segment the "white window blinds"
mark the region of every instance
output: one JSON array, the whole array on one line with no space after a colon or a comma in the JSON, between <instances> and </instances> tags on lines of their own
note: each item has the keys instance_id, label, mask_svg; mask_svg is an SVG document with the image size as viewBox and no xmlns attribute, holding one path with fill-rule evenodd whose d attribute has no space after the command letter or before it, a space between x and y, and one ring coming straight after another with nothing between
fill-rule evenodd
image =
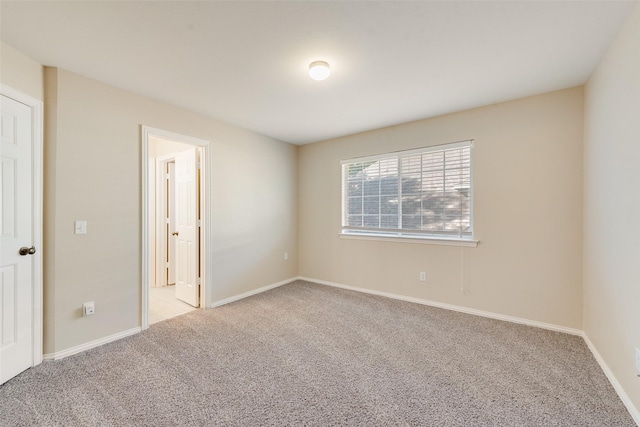
<instances>
[{"instance_id":1,"label":"white window blinds","mask_svg":"<svg viewBox=\"0 0 640 427\"><path fill-rule=\"evenodd\" d=\"M442 236L469 238L472 234L472 187L471 160L472 140L456 143L342 161L343 212L342 223L343 233L409 236L417 237Z\"/></svg>"}]
</instances>

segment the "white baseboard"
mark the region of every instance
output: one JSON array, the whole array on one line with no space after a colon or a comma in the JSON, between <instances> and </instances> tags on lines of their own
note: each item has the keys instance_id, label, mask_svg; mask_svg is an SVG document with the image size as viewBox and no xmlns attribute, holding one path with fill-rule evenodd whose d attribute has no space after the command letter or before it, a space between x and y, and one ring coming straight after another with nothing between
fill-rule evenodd
<instances>
[{"instance_id":1,"label":"white baseboard","mask_svg":"<svg viewBox=\"0 0 640 427\"><path fill-rule=\"evenodd\" d=\"M103 345L141 332L141 327L137 327L99 339L54 353L44 354L43 356L43 360L48 361L57 360Z\"/></svg>"},{"instance_id":2,"label":"white baseboard","mask_svg":"<svg viewBox=\"0 0 640 427\"><path fill-rule=\"evenodd\" d=\"M80 345L54 353L44 354L42 359L46 361L57 360L109 343L128 336L133 335L142 331L142 327L138 327ZM214 302L210 305L210 309L216 307L236 301L256 294L261 293L292 282L298 279L298 277L294 277L250 291L221 300Z\"/></svg>"},{"instance_id":3,"label":"white baseboard","mask_svg":"<svg viewBox=\"0 0 640 427\"><path fill-rule=\"evenodd\" d=\"M584 339L588 347L637 425L640 425L640 411L635 406L601 356L584 331L575 329L531 320L479 310L412 297L351 286L317 279L302 277L298 277L298 279L343 289L366 293L419 304L431 306L504 321L521 324L579 336Z\"/></svg>"},{"instance_id":4,"label":"white baseboard","mask_svg":"<svg viewBox=\"0 0 640 427\"><path fill-rule=\"evenodd\" d=\"M323 285L395 299L474 315L556 331L576 335L582 337L625 406L636 423L640 426L640 411L635 406L618 381L615 376L584 331L537 321L500 314L444 303L396 294L357 287L316 279L298 276L211 303L210 308L217 307L270 290L297 280L302 280ZM43 361L58 360L141 332L141 328L137 327L58 352L43 355Z\"/></svg>"},{"instance_id":5,"label":"white baseboard","mask_svg":"<svg viewBox=\"0 0 640 427\"><path fill-rule=\"evenodd\" d=\"M390 298L449 310L500 320L515 323L566 333L574 335L583 336L583 331L576 329L566 327L537 321L500 314L439 302L413 297L362 288L331 282L315 279L303 277L299 277L300 280L305 280L311 282L343 289L366 293Z\"/></svg>"},{"instance_id":6,"label":"white baseboard","mask_svg":"<svg viewBox=\"0 0 640 427\"><path fill-rule=\"evenodd\" d=\"M596 360L612 385L634 420L636 424L640 426L640 411L634 404L626 393L617 379L594 345L590 340L587 334L583 332L582 336L593 355Z\"/></svg>"},{"instance_id":7,"label":"white baseboard","mask_svg":"<svg viewBox=\"0 0 640 427\"><path fill-rule=\"evenodd\" d=\"M212 308L218 307L226 304L246 298L281 286L292 282L299 279L299 277L293 277L273 284L264 286L259 288L217 301L211 303L209 307Z\"/></svg>"}]
</instances>

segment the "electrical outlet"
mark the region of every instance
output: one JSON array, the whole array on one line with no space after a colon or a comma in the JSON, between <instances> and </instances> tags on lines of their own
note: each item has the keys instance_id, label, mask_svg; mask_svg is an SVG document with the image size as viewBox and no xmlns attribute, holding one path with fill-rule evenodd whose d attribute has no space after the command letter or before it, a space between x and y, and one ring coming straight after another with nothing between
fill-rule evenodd
<instances>
[{"instance_id":1,"label":"electrical outlet","mask_svg":"<svg viewBox=\"0 0 640 427\"><path fill-rule=\"evenodd\" d=\"M640 350L639 348L635 348L635 365L640 377Z\"/></svg>"},{"instance_id":2,"label":"electrical outlet","mask_svg":"<svg viewBox=\"0 0 640 427\"><path fill-rule=\"evenodd\" d=\"M288 260L288 254L286 251L284 254L284 259L285 261Z\"/></svg>"},{"instance_id":3,"label":"electrical outlet","mask_svg":"<svg viewBox=\"0 0 640 427\"><path fill-rule=\"evenodd\" d=\"M419 280L423 282L426 282L427 280L427 276L426 272L420 272L419 276Z\"/></svg>"},{"instance_id":4,"label":"electrical outlet","mask_svg":"<svg viewBox=\"0 0 640 427\"><path fill-rule=\"evenodd\" d=\"M87 302L83 304L83 316L89 316L95 314L95 306L93 301L89 302Z\"/></svg>"}]
</instances>

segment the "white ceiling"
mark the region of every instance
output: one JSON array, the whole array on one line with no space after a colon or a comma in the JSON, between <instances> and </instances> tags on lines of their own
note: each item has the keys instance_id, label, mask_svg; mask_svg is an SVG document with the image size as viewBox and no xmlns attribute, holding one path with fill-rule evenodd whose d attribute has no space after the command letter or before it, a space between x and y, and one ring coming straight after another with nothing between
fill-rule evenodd
<instances>
[{"instance_id":1,"label":"white ceiling","mask_svg":"<svg viewBox=\"0 0 640 427\"><path fill-rule=\"evenodd\" d=\"M597 1L438 1L341 1L325 2L291 1L224 2L166 1L75 1L15 2L1 1L1 40L46 65L59 67L288 142L302 144L564 88L584 84L637 2ZM322 83L311 80L306 73L309 62L326 59L332 66L332 76Z\"/></svg>"}]
</instances>

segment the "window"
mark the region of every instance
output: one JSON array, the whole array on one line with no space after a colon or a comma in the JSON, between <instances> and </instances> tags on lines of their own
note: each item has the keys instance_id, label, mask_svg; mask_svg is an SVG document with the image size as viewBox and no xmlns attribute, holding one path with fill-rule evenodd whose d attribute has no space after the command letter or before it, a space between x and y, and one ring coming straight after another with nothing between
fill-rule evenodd
<instances>
[{"instance_id":1,"label":"window","mask_svg":"<svg viewBox=\"0 0 640 427\"><path fill-rule=\"evenodd\" d=\"M343 191L342 212L342 234L396 237L431 238L446 240L472 240L472 188L471 161L472 141L455 143L342 161L342 185Z\"/></svg>"}]
</instances>

